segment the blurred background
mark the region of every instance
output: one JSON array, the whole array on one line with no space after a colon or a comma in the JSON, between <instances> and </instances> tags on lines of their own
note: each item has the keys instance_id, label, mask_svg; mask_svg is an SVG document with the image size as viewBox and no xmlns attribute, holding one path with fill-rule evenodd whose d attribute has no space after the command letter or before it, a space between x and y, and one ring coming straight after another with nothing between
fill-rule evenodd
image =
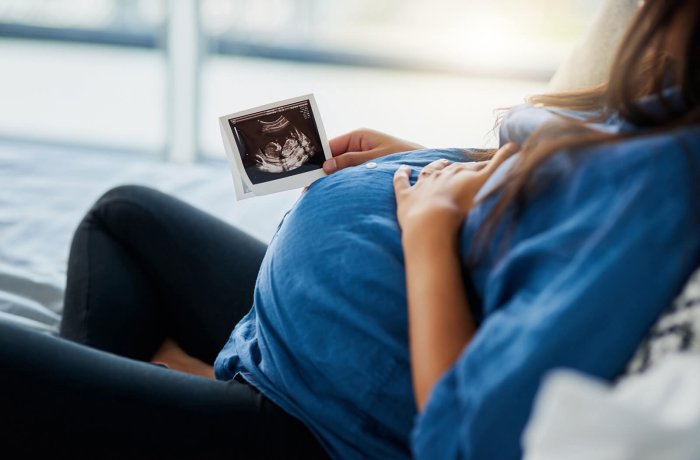
<instances>
[{"instance_id":1,"label":"blurred background","mask_svg":"<svg viewBox=\"0 0 700 460\"><path fill-rule=\"evenodd\" d=\"M249 107L310 92L316 93L329 137L360 126L370 126L432 146L482 145L493 122L493 109L521 102L525 95L542 90L561 60L582 35L601 0L200 0L0 0L0 139L84 147L104 152L120 150L184 161L224 157L216 117Z\"/></svg>"},{"instance_id":2,"label":"blurred background","mask_svg":"<svg viewBox=\"0 0 700 460\"><path fill-rule=\"evenodd\" d=\"M233 185L218 127L219 116L282 99L314 92L328 138L359 127L370 127L432 147L488 147L497 144L494 132L495 110L521 103L527 95L545 91L552 74L595 17L602 0L0 0L0 320L19 322L56 335L61 316L66 267L72 234L85 212L104 191L119 184L136 183L163 190L218 217L268 243L282 217L299 197L299 189L235 202Z\"/></svg>"}]
</instances>

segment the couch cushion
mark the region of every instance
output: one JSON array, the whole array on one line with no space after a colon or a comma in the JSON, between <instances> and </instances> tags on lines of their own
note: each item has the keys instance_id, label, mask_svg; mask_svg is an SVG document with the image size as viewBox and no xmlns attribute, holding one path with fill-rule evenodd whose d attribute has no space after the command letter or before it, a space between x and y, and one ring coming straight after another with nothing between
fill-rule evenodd
<instances>
[{"instance_id":1,"label":"couch cushion","mask_svg":"<svg viewBox=\"0 0 700 460\"><path fill-rule=\"evenodd\" d=\"M643 372L656 365L669 355L684 351L693 351L700 352L700 268L693 273L676 299L660 316L638 348L620 379Z\"/></svg>"},{"instance_id":2,"label":"couch cushion","mask_svg":"<svg viewBox=\"0 0 700 460\"><path fill-rule=\"evenodd\" d=\"M594 86L606 81L615 53L629 22L639 9L640 0L606 0L602 5L584 37L563 62L551 80L549 86L550 91L565 91Z\"/></svg>"}]
</instances>

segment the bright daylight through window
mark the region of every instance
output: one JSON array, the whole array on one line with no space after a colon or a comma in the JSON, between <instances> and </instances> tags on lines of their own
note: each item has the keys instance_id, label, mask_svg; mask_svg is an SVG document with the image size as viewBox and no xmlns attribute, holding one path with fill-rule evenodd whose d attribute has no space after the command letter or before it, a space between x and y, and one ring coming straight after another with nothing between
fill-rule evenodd
<instances>
[{"instance_id":1,"label":"bright daylight through window","mask_svg":"<svg viewBox=\"0 0 700 460\"><path fill-rule=\"evenodd\" d=\"M185 161L210 156L224 156L215 117L240 109L309 92L316 93L330 133L352 129L361 122L401 134L422 129L423 142L451 144L483 141L488 128L482 121L495 106L517 103L521 94L540 90L594 15L601 0L573 0L558 2L543 0L369 0L350 2L338 0L0 0L0 51L5 65L0 80L0 138L6 139L148 153ZM419 127L437 109L445 122L429 131ZM400 124L392 115L398 106L409 115ZM504 83L492 91L494 79Z\"/></svg>"}]
</instances>

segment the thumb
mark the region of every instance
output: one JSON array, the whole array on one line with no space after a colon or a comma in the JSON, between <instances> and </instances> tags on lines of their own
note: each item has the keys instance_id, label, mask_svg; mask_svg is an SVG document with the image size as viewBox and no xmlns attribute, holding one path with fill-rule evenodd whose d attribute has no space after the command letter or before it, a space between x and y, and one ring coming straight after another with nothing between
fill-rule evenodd
<instances>
[{"instance_id":1,"label":"thumb","mask_svg":"<svg viewBox=\"0 0 700 460\"><path fill-rule=\"evenodd\" d=\"M393 182L395 193L398 199L400 193L410 188L410 183L409 179L410 173L410 167L402 164L395 172L393 178Z\"/></svg>"},{"instance_id":2,"label":"thumb","mask_svg":"<svg viewBox=\"0 0 700 460\"><path fill-rule=\"evenodd\" d=\"M347 167L358 165L368 160L376 157L374 149L362 152L347 152L327 160L323 164L323 171L329 174Z\"/></svg>"}]
</instances>

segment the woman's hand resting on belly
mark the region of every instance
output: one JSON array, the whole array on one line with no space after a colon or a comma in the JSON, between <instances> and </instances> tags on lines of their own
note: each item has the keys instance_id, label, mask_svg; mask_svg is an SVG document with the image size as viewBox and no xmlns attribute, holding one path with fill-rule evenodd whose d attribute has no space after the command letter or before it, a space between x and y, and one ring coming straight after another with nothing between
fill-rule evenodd
<instances>
[{"instance_id":1,"label":"woman's hand resting on belly","mask_svg":"<svg viewBox=\"0 0 700 460\"><path fill-rule=\"evenodd\" d=\"M394 175L394 184L397 206L397 217L402 233L408 305L410 358L414 395L418 410L422 411L436 382L455 362L475 333L475 324L471 316L463 286L457 236L459 229L479 190L500 165L519 149L513 143L504 146L488 161L450 164L447 160L434 161L423 168L415 185L411 186L409 180L410 168L401 166Z\"/></svg>"},{"instance_id":2,"label":"woman's hand resting on belly","mask_svg":"<svg viewBox=\"0 0 700 460\"><path fill-rule=\"evenodd\" d=\"M515 144L509 143L498 150L490 160L484 161L450 163L447 159L434 161L423 168L415 185L411 187L409 181L410 167L403 166L397 170L394 176L394 185L397 203L397 215L403 239L415 239L414 234L426 236L428 233L437 232L440 239L455 236L467 213L473 206L475 196L497 168L509 157L519 149Z\"/></svg>"}]
</instances>

